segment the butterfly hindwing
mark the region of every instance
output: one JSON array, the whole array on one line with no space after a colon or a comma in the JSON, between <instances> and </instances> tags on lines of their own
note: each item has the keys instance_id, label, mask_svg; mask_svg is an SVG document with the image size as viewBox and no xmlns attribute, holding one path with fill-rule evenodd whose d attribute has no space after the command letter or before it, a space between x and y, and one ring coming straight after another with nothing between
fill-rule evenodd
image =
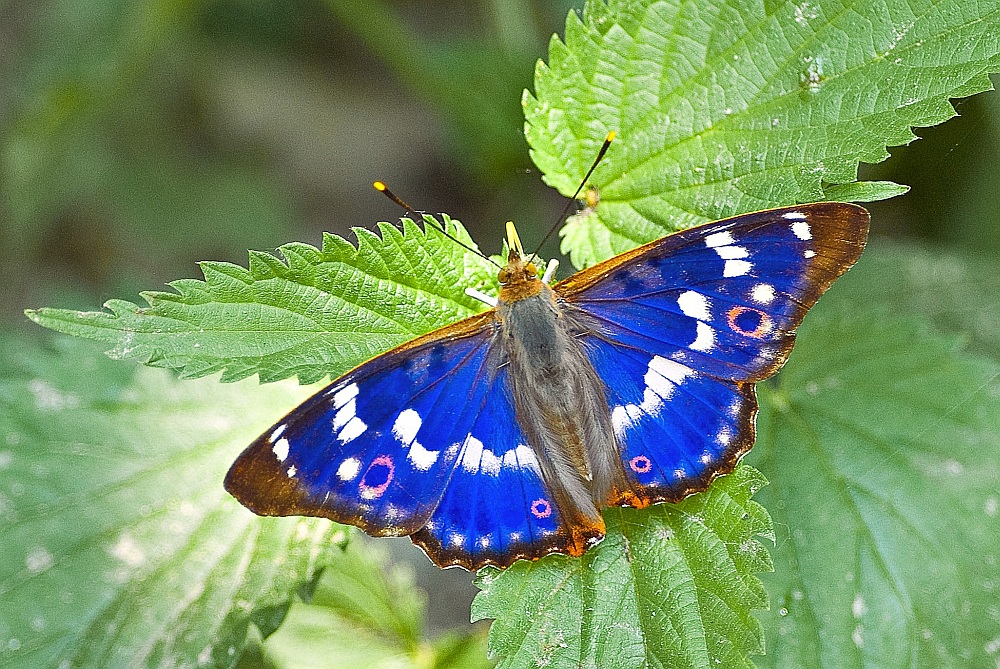
<instances>
[{"instance_id":1,"label":"butterfly hindwing","mask_svg":"<svg viewBox=\"0 0 1000 669\"><path fill-rule=\"evenodd\" d=\"M597 319L615 341L660 355L717 377L738 381L758 381L774 373L784 363L793 344L795 331L807 311L825 290L858 259L866 241L869 214L864 209L846 203L820 203L743 215L679 232L580 272L553 288L569 303Z\"/></svg>"},{"instance_id":2,"label":"butterfly hindwing","mask_svg":"<svg viewBox=\"0 0 1000 669\"><path fill-rule=\"evenodd\" d=\"M692 492L705 489L717 474L731 471L737 460L752 447L754 439L754 418L757 407L753 384L720 379L665 358L597 337L586 337L584 344L592 363L604 382L623 468L635 487L636 500L627 500L633 505L644 506L657 502L679 500Z\"/></svg>"},{"instance_id":3,"label":"butterfly hindwing","mask_svg":"<svg viewBox=\"0 0 1000 669\"><path fill-rule=\"evenodd\" d=\"M471 569L487 564L505 566L520 558L536 558L555 551L579 556L592 541L603 537L605 527L599 518L592 524L569 526L542 479L541 465L516 420L508 386L507 367L501 367L483 405L489 410L481 412L468 437L445 494L426 527L412 537L440 565L458 564Z\"/></svg>"}]
</instances>

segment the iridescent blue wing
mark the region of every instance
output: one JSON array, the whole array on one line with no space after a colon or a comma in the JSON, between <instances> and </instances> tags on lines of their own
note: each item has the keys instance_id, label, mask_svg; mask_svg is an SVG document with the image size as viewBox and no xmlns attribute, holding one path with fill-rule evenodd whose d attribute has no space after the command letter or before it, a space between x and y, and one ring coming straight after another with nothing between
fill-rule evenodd
<instances>
[{"instance_id":1,"label":"iridescent blue wing","mask_svg":"<svg viewBox=\"0 0 1000 669\"><path fill-rule=\"evenodd\" d=\"M553 287L583 327L580 339L605 384L625 468L639 485L644 503L678 499L705 486L718 474L730 471L739 457L753 445L756 402L752 384L773 374L785 361L794 343L795 331L809 308L859 258L866 241L869 216L863 208L843 203L819 203L755 213L711 223L674 234L576 274Z\"/></svg>"},{"instance_id":2,"label":"iridescent blue wing","mask_svg":"<svg viewBox=\"0 0 1000 669\"><path fill-rule=\"evenodd\" d=\"M491 321L481 315L452 326L443 338L438 331L385 353L352 370L292 411L249 446L231 467L225 481L226 489L251 510L262 515L311 515L353 524L376 536L408 535L423 526L441 497L473 419L472 406L478 407L489 386L480 376L490 352Z\"/></svg>"},{"instance_id":3,"label":"iridescent blue wing","mask_svg":"<svg viewBox=\"0 0 1000 669\"><path fill-rule=\"evenodd\" d=\"M323 517L358 526L375 536L411 536L439 566L457 564L474 570L486 564L505 566L522 557L534 558L555 550L579 555L590 541L603 535L604 526L567 528L544 487L534 455L516 422L505 375L494 346L494 311L485 313L415 340L363 364L312 397L263 434L241 454L226 476L226 489L243 504L259 515L303 515Z\"/></svg>"},{"instance_id":4,"label":"iridescent blue wing","mask_svg":"<svg viewBox=\"0 0 1000 669\"><path fill-rule=\"evenodd\" d=\"M559 509L543 483L541 468L532 449L516 420L508 383L508 366L500 367L484 402L486 409L479 414L467 438L460 464L456 468L442 499L426 526L412 537L439 565L457 564L472 569L487 564L506 566L521 558L533 559L554 552L578 556L590 545L604 536L605 527L601 519L576 518L568 524L561 518Z\"/></svg>"}]
</instances>

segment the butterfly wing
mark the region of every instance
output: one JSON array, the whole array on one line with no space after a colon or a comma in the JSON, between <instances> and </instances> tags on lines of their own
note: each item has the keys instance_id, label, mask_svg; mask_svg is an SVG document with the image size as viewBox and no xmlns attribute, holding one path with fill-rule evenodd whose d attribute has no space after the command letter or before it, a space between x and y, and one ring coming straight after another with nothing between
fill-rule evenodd
<instances>
[{"instance_id":1,"label":"butterfly wing","mask_svg":"<svg viewBox=\"0 0 1000 669\"><path fill-rule=\"evenodd\" d=\"M536 557L556 550L581 555L588 542L603 536L604 526L567 528L542 482L538 463L514 417L506 374L494 343L495 323L492 311L426 335L363 364L312 397L263 434L241 454L226 476L226 490L258 515L302 515L324 517L357 526L375 536L411 536L439 566L457 564L473 570L487 564L505 566L522 557Z\"/></svg>"},{"instance_id":2,"label":"butterfly wing","mask_svg":"<svg viewBox=\"0 0 1000 669\"><path fill-rule=\"evenodd\" d=\"M565 522L558 506L543 482L541 469L534 452L515 418L508 378L508 366L498 369L496 378L484 402L486 409L479 414L466 441L460 464L456 468L442 499L427 525L411 538L439 565L460 565L473 570L487 564L505 567L522 558L534 559L556 551L578 557L590 545L604 536L605 527L601 519L576 518L571 522Z\"/></svg>"},{"instance_id":3,"label":"butterfly wing","mask_svg":"<svg viewBox=\"0 0 1000 669\"><path fill-rule=\"evenodd\" d=\"M705 487L718 474L728 472L753 443L756 406L753 383L774 374L786 360L794 342L795 332L807 311L840 275L856 262L866 243L869 216L863 208L843 203L819 203L749 214L682 231L580 272L554 287L581 326L580 340L606 387L624 466L639 488L642 503L673 500Z\"/></svg>"}]
</instances>

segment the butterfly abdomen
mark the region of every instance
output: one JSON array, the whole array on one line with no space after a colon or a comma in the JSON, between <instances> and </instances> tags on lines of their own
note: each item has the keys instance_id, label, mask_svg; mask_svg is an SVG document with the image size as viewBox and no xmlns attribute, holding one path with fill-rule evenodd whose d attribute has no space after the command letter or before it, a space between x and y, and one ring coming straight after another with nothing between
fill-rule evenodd
<instances>
[{"instance_id":1,"label":"butterfly abdomen","mask_svg":"<svg viewBox=\"0 0 1000 669\"><path fill-rule=\"evenodd\" d=\"M509 371L510 387L516 418L541 464L543 479L550 488L557 506L573 527L604 533L599 509L612 503L626 485L604 386L576 335L579 323L563 310L548 286L542 286L537 294L510 302L501 300L496 309Z\"/></svg>"}]
</instances>

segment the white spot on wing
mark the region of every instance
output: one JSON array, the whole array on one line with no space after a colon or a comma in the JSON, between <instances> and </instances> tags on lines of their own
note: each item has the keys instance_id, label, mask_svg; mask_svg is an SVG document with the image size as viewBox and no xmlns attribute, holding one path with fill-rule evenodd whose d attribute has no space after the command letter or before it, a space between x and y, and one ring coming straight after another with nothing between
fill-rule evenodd
<instances>
[{"instance_id":1,"label":"white spot on wing","mask_svg":"<svg viewBox=\"0 0 1000 669\"><path fill-rule=\"evenodd\" d=\"M714 233L705 237L706 246L711 247L716 247L731 244L735 241L729 231Z\"/></svg>"},{"instance_id":2,"label":"white spot on wing","mask_svg":"<svg viewBox=\"0 0 1000 669\"><path fill-rule=\"evenodd\" d=\"M495 476L499 475L501 468L501 459L489 449L484 448L482 451L479 470L480 472L491 476Z\"/></svg>"},{"instance_id":3,"label":"white spot on wing","mask_svg":"<svg viewBox=\"0 0 1000 669\"><path fill-rule=\"evenodd\" d=\"M749 257L749 252L745 247L739 246L721 246L714 249L719 257L725 260L739 259Z\"/></svg>"},{"instance_id":4,"label":"white spot on wing","mask_svg":"<svg viewBox=\"0 0 1000 669\"><path fill-rule=\"evenodd\" d=\"M288 478L293 478L296 476L297 470L295 466L293 465L288 468L287 473Z\"/></svg>"},{"instance_id":5,"label":"white spot on wing","mask_svg":"<svg viewBox=\"0 0 1000 669\"><path fill-rule=\"evenodd\" d=\"M356 383L353 383L335 392L334 393L333 398L334 406L339 408L358 395L359 390Z\"/></svg>"},{"instance_id":6,"label":"white spot on wing","mask_svg":"<svg viewBox=\"0 0 1000 669\"><path fill-rule=\"evenodd\" d=\"M414 440L411 444L407 456L411 463L420 471L426 471L435 463L439 455L439 451L430 451L424 448L419 442Z\"/></svg>"},{"instance_id":7,"label":"white spot on wing","mask_svg":"<svg viewBox=\"0 0 1000 669\"><path fill-rule=\"evenodd\" d=\"M514 468L527 469L531 470L540 476L541 474L540 467L534 452L530 447L524 444L519 444L516 448L506 451L503 455L501 460L504 467L509 468Z\"/></svg>"},{"instance_id":8,"label":"white spot on wing","mask_svg":"<svg viewBox=\"0 0 1000 669\"><path fill-rule=\"evenodd\" d=\"M654 416L658 414L665 400L670 398L678 385L695 372L691 368L659 356L654 356L649 363L644 379L646 386L641 404L629 404L617 406L612 409L612 421L617 436L621 438L625 430L635 424L644 415Z\"/></svg>"},{"instance_id":9,"label":"white spot on wing","mask_svg":"<svg viewBox=\"0 0 1000 669\"><path fill-rule=\"evenodd\" d=\"M752 269L752 264L744 260L740 260L726 260L723 275L725 277L733 277L747 275Z\"/></svg>"},{"instance_id":10,"label":"white spot on wing","mask_svg":"<svg viewBox=\"0 0 1000 669\"><path fill-rule=\"evenodd\" d=\"M788 212L782 215L783 219L789 220L804 221L807 217L805 213L799 212L794 211L792 212Z\"/></svg>"},{"instance_id":11,"label":"white spot on wing","mask_svg":"<svg viewBox=\"0 0 1000 669\"><path fill-rule=\"evenodd\" d=\"M699 321L696 323L697 333L696 339L688 346L693 350L707 352L713 348L715 343L715 332L712 327L703 322Z\"/></svg>"},{"instance_id":12,"label":"white spot on wing","mask_svg":"<svg viewBox=\"0 0 1000 669\"><path fill-rule=\"evenodd\" d=\"M334 417L333 424L333 430L336 432L342 428L356 416L356 400L352 397L338 410Z\"/></svg>"},{"instance_id":13,"label":"white spot on wing","mask_svg":"<svg viewBox=\"0 0 1000 669\"><path fill-rule=\"evenodd\" d=\"M368 425L355 416L351 418L338 435L338 439L342 444L346 444L352 441L366 431Z\"/></svg>"},{"instance_id":14,"label":"white spot on wing","mask_svg":"<svg viewBox=\"0 0 1000 669\"><path fill-rule=\"evenodd\" d=\"M706 321L711 320L711 317L708 299L703 295L692 290L688 290L681 294L677 300L679 306L685 315L697 319Z\"/></svg>"},{"instance_id":15,"label":"white spot on wing","mask_svg":"<svg viewBox=\"0 0 1000 669\"><path fill-rule=\"evenodd\" d=\"M809 224L804 221L798 221L791 224L791 229L795 236L802 240L808 240L812 239L811 230Z\"/></svg>"},{"instance_id":16,"label":"white spot on wing","mask_svg":"<svg viewBox=\"0 0 1000 669\"><path fill-rule=\"evenodd\" d=\"M422 421L418 413L412 409L406 409L399 414L393 426L392 431L395 438L405 445L410 444L415 438L420 428Z\"/></svg>"},{"instance_id":17,"label":"white spot on wing","mask_svg":"<svg viewBox=\"0 0 1000 669\"><path fill-rule=\"evenodd\" d=\"M407 459L413 464L415 468L421 471L426 471L435 463L438 458L440 451L431 451L425 448L415 439L422 424L421 418L415 410L407 409L399 413L394 423L392 430L394 436L404 447L408 447Z\"/></svg>"},{"instance_id":18,"label":"white spot on wing","mask_svg":"<svg viewBox=\"0 0 1000 669\"><path fill-rule=\"evenodd\" d=\"M680 384L686 378L694 373L692 369L686 366L671 360L655 355L648 365L650 371L655 371L671 381L675 384ZM647 373L647 380L649 376Z\"/></svg>"},{"instance_id":19,"label":"white spot on wing","mask_svg":"<svg viewBox=\"0 0 1000 669\"><path fill-rule=\"evenodd\" d=\"M758 303L766 305L771 303L774 299L776 294L774 288L770 284L761 283L753 287L751 294L751 298Z\"/></svg>"},{"instance_id":20,"label":"white spot on wing","mask_svg":"<svg viewBox=\"0 0 1000 669\"><path fill-rule=\"evenodd\" d=\"M337 471L337 476L343 481L349 481L354 479L358 474L360 470L360 461L356 458L351 457L344 460L339 467Z\"/></svg>"},{"instance_id":21,"label":"white spot on wing","mask_svg":"<svg viewBox=\"0 0 1000 669\"><path fill-rule=\"evenodd\" d=\"M279 462L284 462L289 453L289 443L286 438L282 438L273 445L272 450Z\"/></svg>"},{"instance_id":22,"label":"white spot on wing","mask_svg":"<svg viewBox=\"0 0 1000 669\"><path fill-rule=\"evenodd\" d=\"M809 259L813 258L816 254L815 250L809 249L808 249L803 252L803 257Z\"/></svg>"},{"instance_id":23,"label":"white spot on wing","mask_svg":"<svg viewBox=\"0 0 1000 669\"><path fill-rule=\"evenodd\" d=\"M269 438L269 441L273 443L281 436L287 427L287 424L283 424L279 425L274 429Z\"/></svg>"},{"instance_id":24,"label":"white spot on wing","mask_svg":"<svg viewBox=\"0 0 1000 669\"><path fill-rule=\"evenodd\" d=\"M483 452L483 443L470 434L465 441L461 463L464 470L468 473L473 474L478 472L479 470Z\"/></svg>"}]
</instances>

